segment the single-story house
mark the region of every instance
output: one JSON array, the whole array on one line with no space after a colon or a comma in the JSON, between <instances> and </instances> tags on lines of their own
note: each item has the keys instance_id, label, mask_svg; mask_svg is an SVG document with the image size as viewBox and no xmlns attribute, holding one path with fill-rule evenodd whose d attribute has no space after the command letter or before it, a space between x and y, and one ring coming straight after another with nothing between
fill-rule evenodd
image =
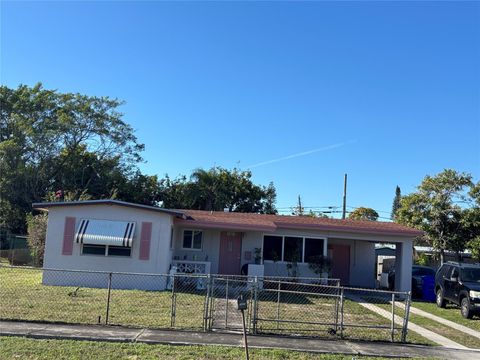
<instances>
[{"instance_id":1,"label":"single-story house","mask_svg":"<svg viewBox=\"0 0 480 360\"><path fill-rule=\"evenodd\" d=\"M34 203L33 208L49 212L44 262L44 269L62 269L151 274L168 274L172 268L181 273L196 273L237 275L248 268L249 275L268 276L286 276L291 275L292 263L296 264L296 276L301 277L321 277L309 267L310 259L328 257L331 261L330 277L340 279L342 284L363 287L375 287L375 243L389 243L395 245L397 264L396 290L410 291L413 239L422 234L418 231L392 222L363 221L308 217L190 210L173 210L113 200L89 200L85 201ZM44 272L44 284L67 284L79 279L71 273L66 275L61 272ZM85 286L105 286L104 280L98 284L83 274ZM122 286L139 288L139 280L132 277ZM142 286L146 288L161 288L167 285L158 283Z\"/></svg>"}]
</instances>

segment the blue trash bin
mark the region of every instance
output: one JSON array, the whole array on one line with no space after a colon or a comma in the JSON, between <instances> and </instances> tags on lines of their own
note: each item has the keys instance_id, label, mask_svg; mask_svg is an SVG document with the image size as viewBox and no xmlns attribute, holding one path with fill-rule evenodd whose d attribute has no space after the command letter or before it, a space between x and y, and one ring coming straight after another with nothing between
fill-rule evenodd
<instances>
[{"instance_id":1,"label":"blue trash bin","mask_svg":"<svg viewBox=\"0 0 480 360\"><path fill-rule=\"evenodd\" d=\"M435 302L436 298L434 288L435 284L435 280L433 276L423 276L422 278L423 282L422 287L422 300L431 302Z\"/></svg>"}]
</instances>

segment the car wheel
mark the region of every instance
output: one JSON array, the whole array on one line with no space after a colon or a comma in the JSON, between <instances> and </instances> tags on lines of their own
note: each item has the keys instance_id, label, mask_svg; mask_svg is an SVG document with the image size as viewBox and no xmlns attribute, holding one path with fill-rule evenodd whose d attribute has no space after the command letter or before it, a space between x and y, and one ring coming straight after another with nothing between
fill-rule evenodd
<instances>
[{"instance_id":1,"label":"car wheel","mask_svg":"<svg viewBox=\"0 0 480 360\"><path fill-rule=\"evenodd\" d=\"M468 297L464 297L461 301L461 313L463 317L467 319L471 319L473 315L473 311L470 309L470 305Z\"/></svg>"},{"instance_id":2,"label":"car wheel","mask_svg":"<svg viewBox=\"0 0 480 360\"><path fill-rule=\"evenodd\" d=\"M446 304L446 302L444 298L443 291L441 288L437 290L436 295L436 303L437 307L444 308L445 308Z\"/></svg>"}]
</instances>

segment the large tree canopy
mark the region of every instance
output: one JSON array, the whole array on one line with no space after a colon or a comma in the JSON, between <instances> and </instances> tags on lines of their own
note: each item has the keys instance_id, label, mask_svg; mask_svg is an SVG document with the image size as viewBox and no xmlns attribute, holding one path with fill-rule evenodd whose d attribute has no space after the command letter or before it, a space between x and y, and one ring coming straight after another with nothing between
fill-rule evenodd
<instances>
[{"instance_id":1,"label":"large tree canopy","mask_svg":"<svg viewBox=\"0 0 480 360\"><path fill-rule=\"evenodd\" d=\"M266 187L253 184L250 172L233 169L213 168L209 170L198 169L193 172L190 179L183 177L171 180L168 176L161 180L154 176L142 174L137 167L144 147L137 139L131 126L124 122L118 109L123 103L116 99L47 90L40 84L32 87L22 85L15 89L0 86L0 227L15 233L26 233L26 215L30 213L32 202L63 200L70 201L77 200L110 198L150 205L158 205L161 200L164 207L215 210L224 210L244 212L274 213L276 192L272 184Z\"/></svg>"},{"instance_id":2,"label":"large tree canopy","mask_svg":"<svg viewBox=\"0 0 480 360\"><path fill-rule=\"evenodd\" d=\"M469 241L480 235L480 217L478 195L479 184L473 184L471 174L457 172L453 170L448 169L434 176L426 176L418 187L417 191L402 198L401 205L396 214L397 221L423 230L426 234L424 240L440 252L442 261L446 250L454 251L458 253L465 249Z\"/></svg>"},{"instance_id":3,"label":"large tree canopy","mask_svg":"<svg viewBox=\"0 0 480 360\"><path fill-rule=\"evenodd\" d=\"M226 210L236 212L245 212L264 213L269 214L276 213L275 203L276 197L276 192L272 183L265 187L254 184L251 179L252 175L250 171L242 171L238 169L229 170L219 167L214 167L208 170L200 169L193 171L189 179L185 176L172 180L167 176L160 181L161 188L159 197L165 208L177 208L221 211Z\"/></svg>"},{"instance_id":4,"label":"large tree canopy","mask_svg":"<svg viewBox=\"0 0 480 360\"><path fill-rule=\"evenodd\" d=\"M105 97L94 97L45 89L39 84L33 87L21 85L16 90L4 86L0 88L0 226L15 232L25 232L25 216L31 209L31 203L45 199L50 192L61 190L70 194L73 201L88 193L92 198L110 197L131 178L136 177L136 163L141 160L142 144L138 143L132 128L122 120L122 115L117 109L123 103L118 100Z\"/></svg>"}]
</instances>

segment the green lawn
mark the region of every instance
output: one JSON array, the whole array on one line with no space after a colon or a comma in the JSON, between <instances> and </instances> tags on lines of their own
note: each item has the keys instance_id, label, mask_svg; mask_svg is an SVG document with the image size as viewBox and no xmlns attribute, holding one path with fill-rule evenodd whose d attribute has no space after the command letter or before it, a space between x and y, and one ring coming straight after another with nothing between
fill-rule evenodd
<instances>
[{"instance_id":1,"label":"green lawn","mask_svg":"<svg viewBox=\"0 0 480 360\"><path fill-rule=\"evenodd\" d=\"M2 360L13 359L38 360L63 359L73 360L78 359L93 359L97 360L114 359L163 359L170 360L207 359L230 360L244 358L243 348L215 346L185 346L151 345L136 343L118 343L63 340L42 340L13 337L0 337L0 352ZM295 351L259 349L250 349L251 358L257 360L263 359L302 360L352 360L352 355L315 354ZM380 360L385 359L378 357L372 358L355 356L356 360Z\"/></svg>"},{"instance_id":2,"label":"green lawn","mask_svg":"<svg viewBox=\"0 0 480 360\"><path fill-rule=\"evenodd\" d=\"M37 270L4 268L0 268L0 319L10 319L89 324L98 323L99 316L103 324L105 318L107 293L107 289L80 288L65 286L46 286L41 283L42 272ZM110 305L109 324L160 328L171 327L170 318L172 302L171 291L112 290ZM192 293L182 293L177 296L177 312L175 326L181 328L201 329L203 325L203 305L205 296Z\"/></svg>"},{"instance_id":3,"label":"green lawn","mask_svg":"<svg viewBox=\"0 0 480 360\"><path fill-rule=\"evenodd\" d=\"M47 286L41 284L42 272L36 269L0 268L0 319L90 324L105 323L107 290L94 288L79 288L68 286ZM171 328L172 291L111 290L109 324L153 328ZM330 325L315 325L284 323L278 325L271 321L262 321L258 323L258 329L263 332L309 335L338 339L338 335L329 334L328 330L334 327L331 323L335 323L335 298L317 295L303 296L291 294L282 297L278 308L280 319L330 323ZM344 337L348 339L375 340L390 341L390 329L379 329L359 328L352 325L380 325L389 327L390 321L364 308L352 301L346 299L344 309ZM189 292L179 292L176 297L176 305L175 328L200 330L203 326L205 291L196 291L194 285ZM277 317L276 293L266 291L259 294L258 317L275 321ZM411 332L406 339L411 343L431 344L431 342ZM400 330L395 333L395 340L400 341Z\"/></svg>"},{"instance_id":4,"label":"green lawn","mask_svg":"<svg viewBox=\"0 0 480 360\"><path fill-rule=\"evenodd\" d=\"M410 313L410 321L413 323L423 327L430 330L451 340L468 347L473 348L480 348L480 339L463 333L459 331L447 326L425 317L417 315Z\"/></svg>"},{"instance_id":5,"label":"green lawn","mask_svg":"<svg viewBox=\"0 0 480 360\"><path fill-rule=\"evenodd\" d=\"M447 305L447 308L438 308L435 303L417 302L412 302L412 306L417 308L428 312L432 314L460 324L478 331L480 331L480 317L476 316L472 319L466 319L461 316L460 309L453 305Z\"/></svg>"},{"instance_id":6,"label":"green lawn","mask_svg":"<svg viewBox=\"0 0 480 360\"><path fill-rule=\"evenodd\" d=\"M334 328L335 320L335 298L318 295L301 296L289 294L282 294L280 305L277 301L277 293L265 292L271 296L265 295L259 298L258 317L265 320L259 322L257 327L259 331L267 333L293 333L301 335L319 335L325 337L333 337L327 331ZM355 339L381 341L391 341L391 332L390 328L391 320L372 312L353 301L346 299L344 303L344 330L343 335L345 339ZM430 345L435 345L434 343L413 332L408 332L407 341L412 343ZM290 322L279 323L275 322L278 317L280 320L295 321L323 322L329 325L301 324ZM383 326L387 329L380 329L357 327L358 325ZM401 341L401 329L396 329L395 334L395 341ZM396 308L396 315L404 316L398 312ZM341 321L339 316L337 330ZM336 338L341 333L338 329Z\"/></svg>"}]
</instances>

